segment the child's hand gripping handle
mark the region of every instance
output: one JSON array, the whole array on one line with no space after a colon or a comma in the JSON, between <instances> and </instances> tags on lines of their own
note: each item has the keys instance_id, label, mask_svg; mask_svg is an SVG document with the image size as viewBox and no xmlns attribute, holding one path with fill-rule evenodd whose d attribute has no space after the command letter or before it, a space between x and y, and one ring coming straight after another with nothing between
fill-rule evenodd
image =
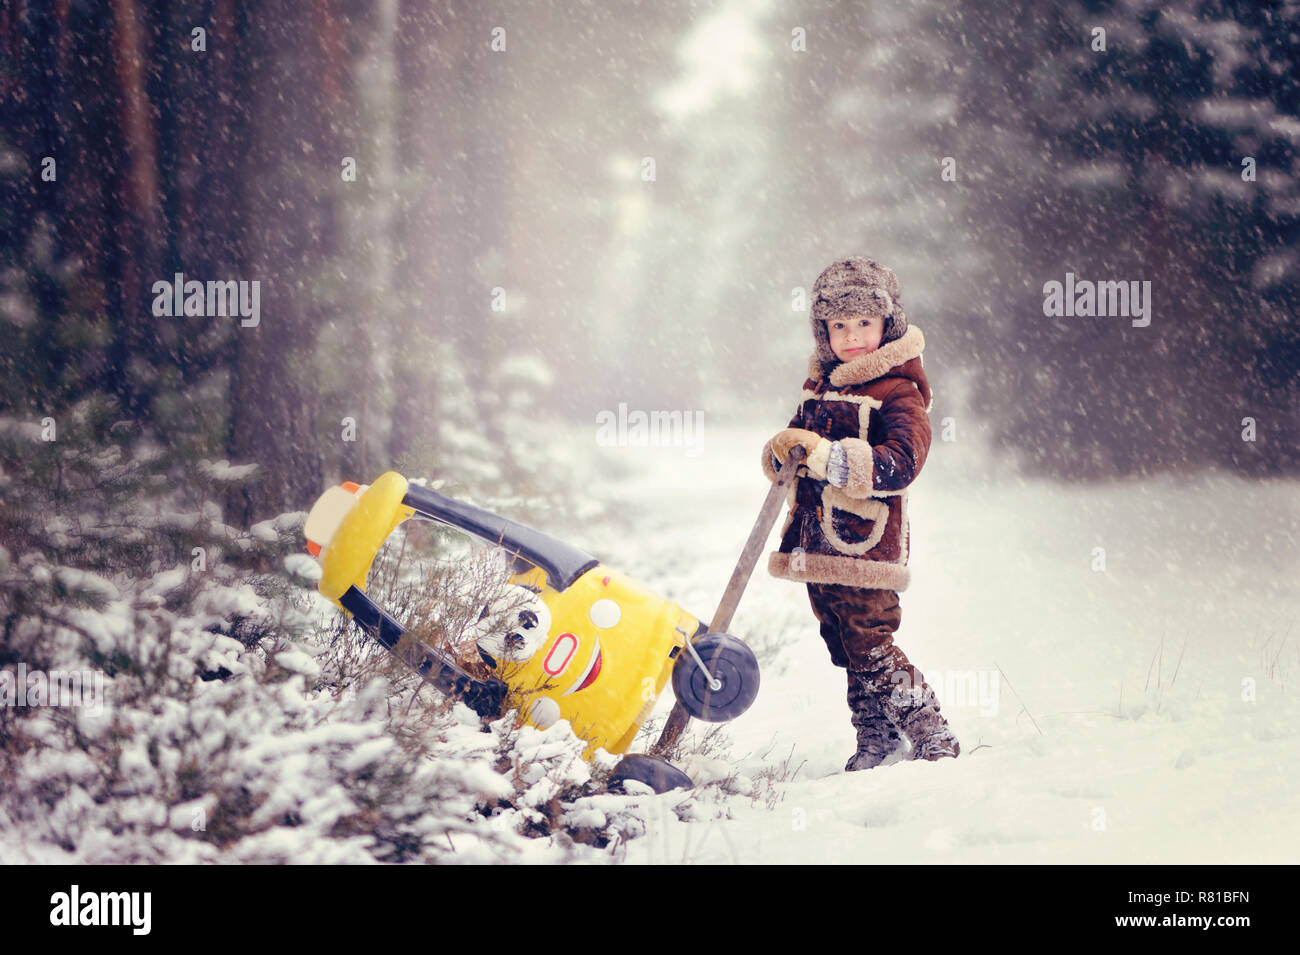
<instances>
[{"instance_id":1,"label":"child's hand gripping handle","mask_svg":"<svg viewBox=\"0 0 1300 955\"><path fill-rule=\"evenodd\" d=\"M772 440L772 451L778 462L784 462L792 451L797 448L802 450L806 455L811 456L824 439L817 433L807 429L797 428L787 428L775 435Z\"/></svg>"},{"instance_id":2,"label":"child's hand gripping handle","mask_svg":"<svg viewBox=\"0 0 1300 955\"><path fill-rule=\"evenodd\" d=\"M804 462L808 453L803 445L795 445L786 456L785 463L778 473L778 484L786 485L794 474L796 469Z\"/></svg>"}]
</instances>

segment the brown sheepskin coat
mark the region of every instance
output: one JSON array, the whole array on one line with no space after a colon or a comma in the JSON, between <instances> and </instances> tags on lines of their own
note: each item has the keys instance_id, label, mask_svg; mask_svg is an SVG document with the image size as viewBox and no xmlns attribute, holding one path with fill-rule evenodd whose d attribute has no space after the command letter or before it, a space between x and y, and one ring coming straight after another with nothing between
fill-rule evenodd
<instances>
[{"instance_id":1,"label":"brown sheepskin coat","mask_svg":"<svg viewBox=\"0 0 1300 955\"><path fill-rule=\"evenodd\" d=\"M789 513L782 532L780 549L769 556L769 573L791 580L903 591L909 583L907 492L924 464L931 442L930 410L933 397L920 359L925 342L920 329L912 325L900 338L827 371L814 355L798 409L787 427L807 429L844 446L849 466L848 482L841 488L817 479L800 466L789 496ZM770 439L762 450L762 469L772 481L776 475Z\"/></svg>"}]
</instances>

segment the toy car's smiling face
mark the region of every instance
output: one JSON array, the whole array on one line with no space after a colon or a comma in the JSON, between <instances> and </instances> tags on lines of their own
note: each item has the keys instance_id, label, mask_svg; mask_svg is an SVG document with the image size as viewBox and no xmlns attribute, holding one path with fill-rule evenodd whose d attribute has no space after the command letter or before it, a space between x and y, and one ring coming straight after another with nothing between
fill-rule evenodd
<instances>
[{"instance_id":1,"label":"toy car's smiling face","mask_svg":"<svg viewBox=\"0 0 1300 955\"><path fill-rule=\"evenodd\" d=\"M582 629L582 636L568 631L559 634L543 661L543 670L551 677L558 677L562 674L574 673L574 666L579 667L574 678L562 692L560 696L567 696L581 691L592 685L601 674L604 658L599 631L613 631L621 621L622 609L614 599L603 597L590 603Z\"/></svg>"},{"instance_id":2,"label":"toy car's smiling face","mask_svg":"<svg viewBox=\"0 0 1300 955\"><path fill-rule=\"evenodd\" d=\"M569 696L588 688L599 679L604 665L604 655L598 630L612 628L618 623L621 613L616 602L601 598L589 605L588 620L581 620L577 614L567 613L562 623L553 624L552 610L539 595L526 587L511 585L507 593L486 608L479 622L478 648L497 664L528 664L540 667L546 684L555 688L559 697ZM564 626L573 627L551 636L552 625L557 629Z\"/></svg>"},{"instance_id":3,"label":"toy car's smiling face","mask_svg":"<svg viewBox=\"0 0 1300 955\"><path fill-rule=\"evenodd\" d=\"M566 696L584 689L592 684L599 676L603 662L599 637L593 634L585 650L580 639L570 631L559 634L542 661L543 670L550 676L557 679L568 673L573 673L575 665L581 668L560 695Z\"/></svg>"},{"instance_id":4,"label":"toy car's smiling face","mask_svg":"<svg viewBox=\"0 0 1300 955\"><path fill-rule=\"evenodd\" d=\"M578 736L611 753L625 752L671 674L675 649L680 648L682 635L696 633L703 625L675 604L599 564L559 591L549 586L544 570L536 567L516 574L511 582L536 590L550 609L553 631L530 660L501 667L499 674L510 689L506 700L520 712L520 719L542 729L566 718Z\"/></svg>"},{"instance_id":5,"label":"toy car's smiling face","mask_svg":"<svg viewBox=\"0 0 1300 955\"><path fill-rule=\"evenodd\" d=\"M510 586L506 594L486 608L479 624L481 632L477 642L480 650L497 663L523 663L538 655L548 682L563 688L559 695L567 696L585 689L594 683L601 673L603 658L599 635L564 631L550 638L553 623L551 610L539 595L524 587ZM601 619L608 621L612 618L607 607ZM505 616L504 631L499 617L503 612ZM612 604L612 601L598 601L597 604Z\"/></svg>"}]
</instances>

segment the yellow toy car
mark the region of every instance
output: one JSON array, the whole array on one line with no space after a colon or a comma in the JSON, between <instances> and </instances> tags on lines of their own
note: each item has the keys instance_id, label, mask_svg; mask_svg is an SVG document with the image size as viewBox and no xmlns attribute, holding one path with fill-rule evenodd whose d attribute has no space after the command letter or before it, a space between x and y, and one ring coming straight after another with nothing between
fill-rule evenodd
<instances>
[{"instance_id":1,"label":"yellow toy car","mask_svg":"<svg viewBox=\"0 0 1300 955\"><path fill-rule=\"evenodd\" d=\"M368 570L384 541L405 519L418 518L446 524L505 550L511 560L510 585L526 592L514 626L508 633L485 634L478 647L496 673L492 681L475 680L443 652L418 643L402 651L404 660L440 691L463 700L482 716L496 716L513 707L523 720L542 729L566 718L577 735L588 741L587 757L598 747L616 755L625 753L671 678L678 701L689 716L713 723L736 718L751 705L759 688L758 662L746 644L724 633L710 633L702 620L604 565L587 553L526 526L421 487L390 470L369 486L346 484L328 489L313 506L304 528L309 550L321 563L320 592L340 606L389 650L397 652L404 628L370 600L365 591ZM618 764L613 779L637 779L660 791L692 783L687 776L660 759L632 755Z\"/></svg>"}]
</instances>

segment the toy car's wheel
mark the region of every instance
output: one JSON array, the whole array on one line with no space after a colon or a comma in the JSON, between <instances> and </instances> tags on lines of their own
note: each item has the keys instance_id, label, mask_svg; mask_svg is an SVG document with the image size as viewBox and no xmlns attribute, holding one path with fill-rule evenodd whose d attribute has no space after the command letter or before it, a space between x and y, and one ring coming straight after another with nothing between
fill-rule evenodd
<instances>
[{"instance_id":1,"label":"toy car's wheel","mask_svg":"<svg viewBox=\"0 0 1300 955\"><path fill-rule=\"evenodd\" d=\"M720 684L716 689L689 651L683 651L679 656L672 675L673 688L678 701L691 717L708 722L724 722L743 714L755 700L759 687L759 670L756 656L743 641L724 633L706 633L693 641L695 649L707 669Z\"/></svg>"},{"instance_id":2,"label":"toy car's wheel","mask_svg":"<svg viewBox=\"0 0 1300 955\"><path fill-rule=\"evenodd\" d=\"M666 761L647 755L630 755L625 757L618 763L610 777L610 788L620 787L624 780L633 780L649 786L658 794L679 788L692 788L694 784L690 777Z\"/></svg>"}]
</instances>

